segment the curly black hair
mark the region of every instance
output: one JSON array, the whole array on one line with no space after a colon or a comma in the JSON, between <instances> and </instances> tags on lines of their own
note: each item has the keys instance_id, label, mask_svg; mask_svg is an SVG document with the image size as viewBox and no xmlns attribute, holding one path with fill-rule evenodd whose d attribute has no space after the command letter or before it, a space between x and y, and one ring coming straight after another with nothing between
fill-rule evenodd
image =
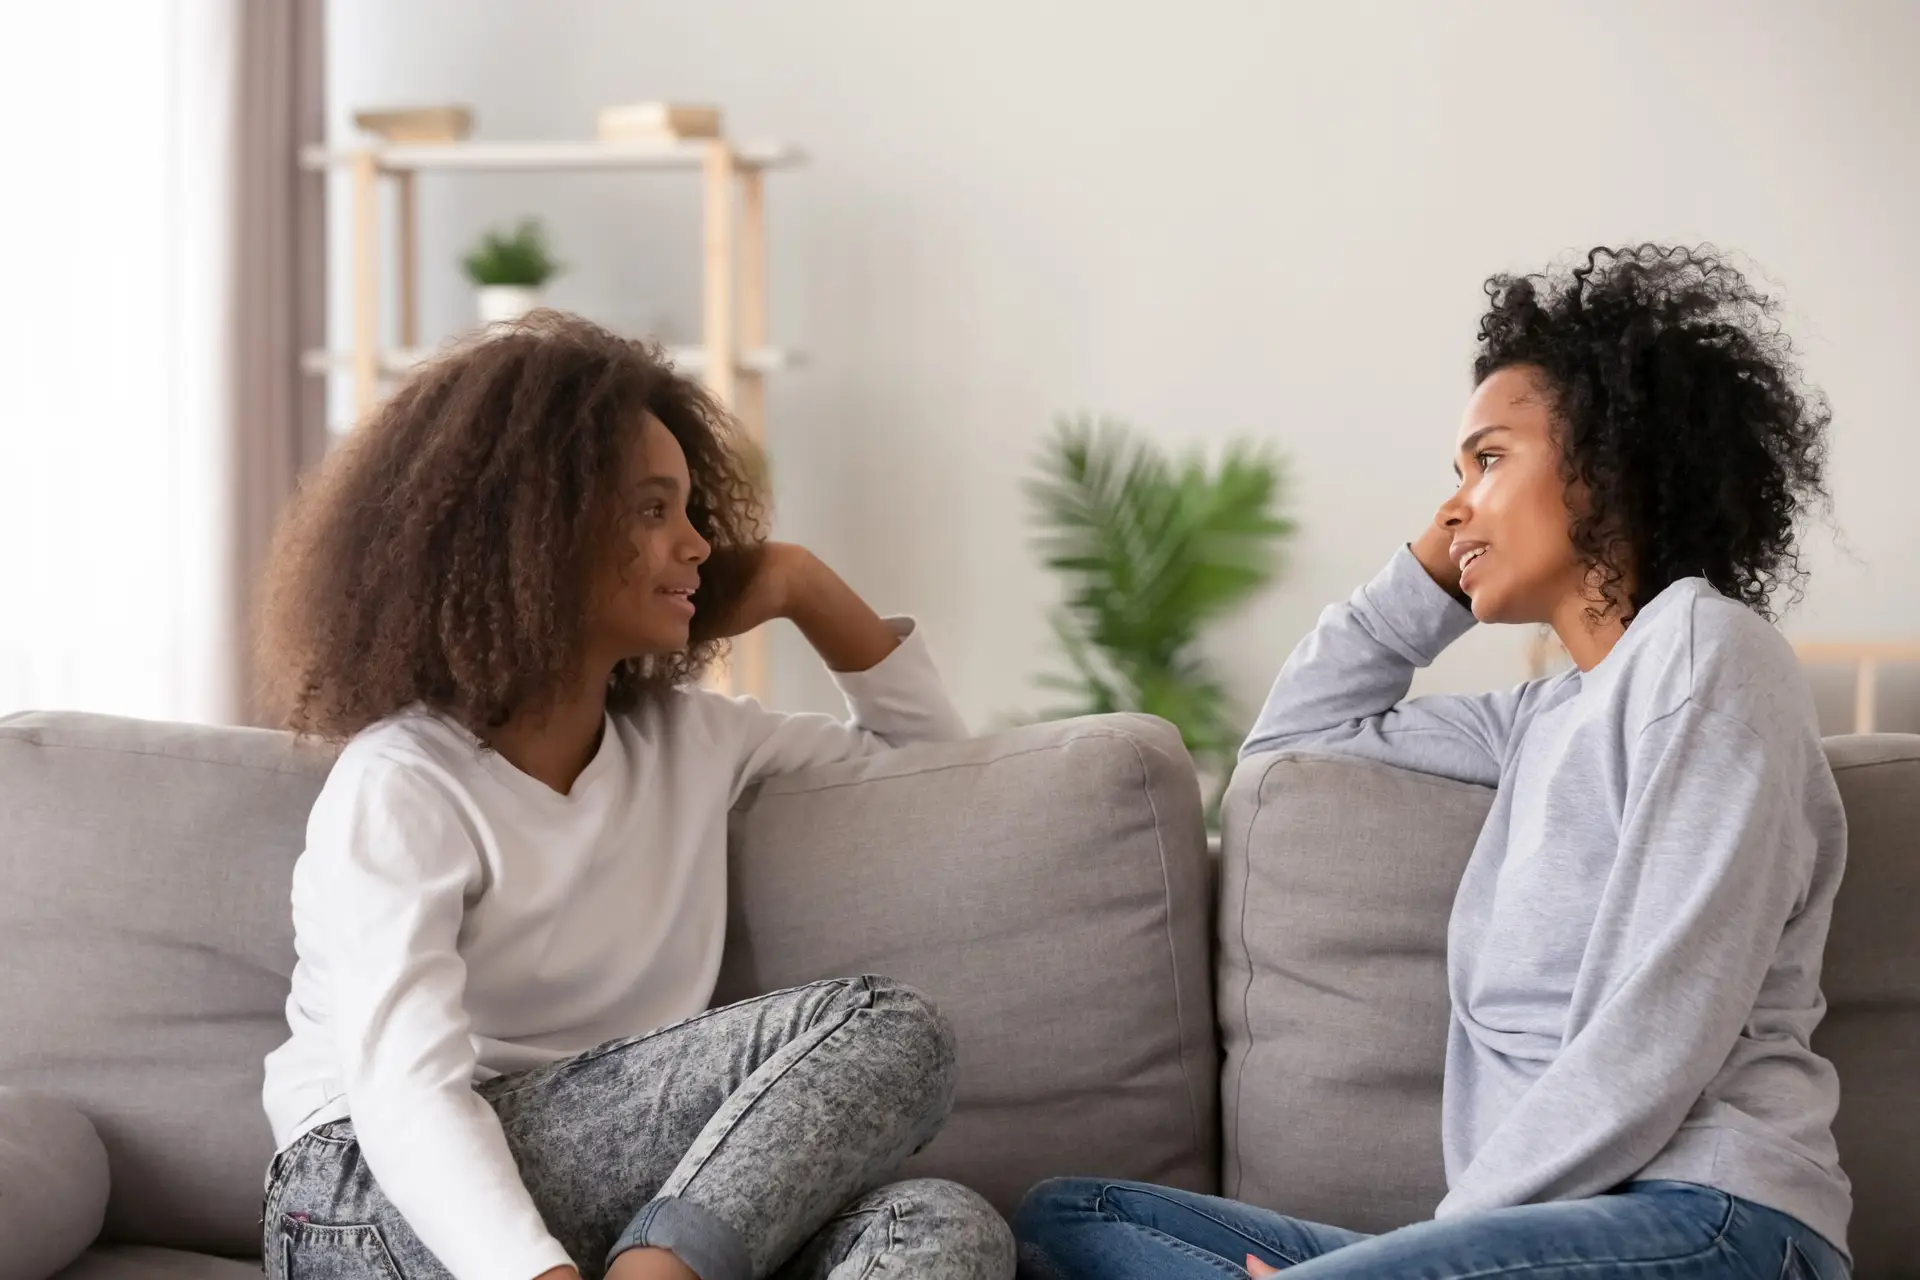
<instances>
[{"instance_id":1,"label":"curly black hair","mask_svg":"<svg viewBox=\"0 0 1920 1280\"><path fill-rule=\"evenodd\" d=\"M1831 412L1823 395L1805 383L1776 317L1777 305L1713 247L1640 246L1592 249L1580 266L1524 276L1494 275L1484 285L1491 305L1480 322L1473 383L1513 366L1538 368L1551 400L1574 517L1571 534L1576 551L1599 570L1603 600L1628 620L1672 582L1702 575L1719 591L1772 620L1771 600L1783 586L1797 599L1805 577L1796 548L1796 522L1827 502L1823 477Z\"/></svg>"},{"instance_id":2,"label":"curly black hair","mask_svg":"<svg viewBox=\"0 0 1920 1280\"><path fill-rule=\"evenodd\" d=\"M298 732L338 742L416 702L446 713L481 737L524 709L548 704L583 661L593 570L605 546L621 546L630 499L621 492L621 460L645 413L655 415L683 446L691 479L690 520L715 551L702 569L689 650L619 663L607 688L607 707L617 712L694 679L725 649L722 623L751 578L767 531L768 515L757 457L722 407L700 386L675 372L659 349L556 311L536 311L518 322L470 337L419 369L304 483L281 522L263 589L259 649L264 701Z\"/></svg>"}]
</instances>

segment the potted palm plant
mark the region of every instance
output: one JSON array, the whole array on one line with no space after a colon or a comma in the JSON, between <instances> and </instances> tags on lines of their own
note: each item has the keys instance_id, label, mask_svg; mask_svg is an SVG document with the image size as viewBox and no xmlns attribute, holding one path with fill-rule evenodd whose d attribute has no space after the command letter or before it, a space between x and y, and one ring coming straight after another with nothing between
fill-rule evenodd
<instances>
[{"instance_id":1,"label":"potted palm plant","mask_svg":"<svg viewBox=\"0 0 1920 1280\"><path fill-rule=\"evenodd\" d=\"M489 230L463 261L464 270L477 289L478 318L482 324L515 319L542 304L542 288L561 268L551 254L543 226L537 219L527 218L510 231Z\"/></svg>"},{"instance_id":2,"label":"potted palm plant","mask_svg":"<svg viewBox=\"0 0 1920 1280\"><path fill-rule=\"evenodd\" d=\"M1059 421L1027 488L1037 527L1036 545L1046 565L1065 579L1065 599L1051 619L1068 671L1042 676L1040 684L1067 698L1051 717L1135 710L1161 717L1176 725L1196 762L1218 785L1208 811L1214 813L1247 726L1200 647L1206 629L1273 583L1284 544L1297 528L1281 511L1285 473L1283 460L1268 446L1237 442L1211 467L1197 452L1173 458L1120 423L1075 418Z\"/></svg>"}]
</instances>

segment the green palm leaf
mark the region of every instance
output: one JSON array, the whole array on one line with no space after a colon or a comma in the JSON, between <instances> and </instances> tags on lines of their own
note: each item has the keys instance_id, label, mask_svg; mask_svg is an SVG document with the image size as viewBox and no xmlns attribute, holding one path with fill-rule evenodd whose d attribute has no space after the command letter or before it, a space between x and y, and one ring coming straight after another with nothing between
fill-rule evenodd
<instances>
[{"instance_id":1,"label":"green palm leaf","mask_svg":"<svg viewBox=\"0 0 1920 1280\"><path fill-rule=\"evenodd\" d=\"M1064 601L1052 622L1071 674L1042 677L1042 686L1073 699L1062 715L1138 709L1176 723L1195 758L1220 766L1230 760L1244 732L1227 692L1197 651L1205 626L1236 610L1276 578L1283 544L1296 527L1279 512L1285 481L1284 464L1268 446L1236 443L1211 468L1197 452L1172 459L1116 421L1071 418L1060 420L1026 489L1035 514L1035 546L1046 566L1063 577Z\"/></svg>"}]
</instances>

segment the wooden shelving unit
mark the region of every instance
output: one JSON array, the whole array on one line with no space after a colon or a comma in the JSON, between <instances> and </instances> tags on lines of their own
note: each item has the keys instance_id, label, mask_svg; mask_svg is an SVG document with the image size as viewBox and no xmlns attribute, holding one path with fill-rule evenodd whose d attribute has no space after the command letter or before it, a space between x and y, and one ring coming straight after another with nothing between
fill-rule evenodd
<instances>
[{"instance_id":1,"label":"wooden shelving unit","mask_svg":"<svg viewBox=\"0 0 1920 1280\"><path fill-rule=\"evenodd\" d=\"M1815 641L1796 643L1794 647L1797 657L1805 664L1839 664L1853 667L1854 681L1854 734L1876 732L1879 667L1890 664L1920 664L1920 642L1877 642Z\"/></svg>"},{"instance_id":2,"label":"wooden shelving unit","mask_svg":"<svg viewBox=\"0 0 1920 1280\"><path fill-rule=\"evenodd\" d=\"M1853 733L1866 734L1876 732L1878 703L1878 676L1881 666L1900 664L1920 665L1920 641L1803 641L1792 644L1796 656L1803 665L1835 665L1853 668ZM1568 664L1566 653L1546 627L1538 628L1528 644L1528 679L1537 679Z\"/></svg>"},{"instance_id":3,"label":"wooden shelving unit","mask_svg":"<svg viewBox=\"0 0 1920 1280\"><path fill-rule=\"evenodd\" d=\"M736 367L741 374L763 375L791 368L800 361L799 354L783 348L764 347L752 350L740 350L736 356ZM429 348L387 348L377 351L378 371L382 378L399 377L434 353ZM309 351L302 355L302 372L317 376L351 371L355 366L353 352ZM666 354L678 371L704 377L707 371L707 348L699 345L666 347Z\"/></svg>"},{"instance_id":4,"label":"wooden shelving unit","mask_svg":"<svg viewBox=\"0 0 1920 1280\"><path fill-rule=\"evenodd\" d=\"M305 352L302 369L314 376L350 372L355 419L375 406L385 384L431 352L422 346L418 323L418 239L415 184L422 173L492 172L675 171L697 173L702 178L703 264L702 343L669 351L677 368L702 378L758 446L765 441L765 376L796 363L796 353L770 344L767 329L767 271L764 173L799 163L802 155L785 145L736 145L725 138L660 144L622 141L508 142L471 141L308 148L301 158L305 169L343 173L351 187L351 345L343 352ZM397 345L381 346L382 311L380 185L385 180L396 186ZM736 640L730 666L717 683L763 697L767 680L763 638L757 632Z\"/></svg>"}]
</instances>

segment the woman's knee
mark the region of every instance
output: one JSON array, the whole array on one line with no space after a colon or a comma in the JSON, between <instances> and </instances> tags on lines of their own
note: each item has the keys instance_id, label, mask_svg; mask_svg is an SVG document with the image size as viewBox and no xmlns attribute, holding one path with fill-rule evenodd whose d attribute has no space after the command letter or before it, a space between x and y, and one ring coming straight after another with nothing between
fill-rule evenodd
<instances>
[{"instance_id":1,"label":"woman's knee","mask_svg":"<svg viewBox=\"0 0 1920 1280\"><path fill-rule=\"evenodd\" d=\"M1007 1222L980 1194L960 1184L942 1179L918 1179L895 1184L886 1190L891 1201L920 1222L937 1242L941 1259L960 1264L942 1272L972 1280L1010 1280L1015 1271L1015 1240Z\"/></svg>"},{"instance_id":2,"label":"woman's knee","mask_svg":"<svg viewBox=\"0 0 1920 1280\"><path fill-rule=\"evenodd\" d=\"M925 1134L928 1140L946 1119L952 1108L957 1047L952 1025L927 996L904 984L882 977L863 977L856 983L864 988L864 1008L853 1024L856 1033L871 1043L872 1066L883 1068L874 1073L896 1091L899 1109L931 1129Z\"/></svg>"},{"instance_id":3,"label":"woman's knee","mask_svg":"<svg viewBox=\"0 0 1920 1280\"><path fill-rule=\"evenodd\" d=\"M1040 1182L1028 1191L1013 1218L1013 1232L1022 1243L1043 1241L1054 1227L1101 1214L1101 1200L1110 1182L1098 1179L1075 1177L1057 1177Z\"/></svg>"}]
</instances>

